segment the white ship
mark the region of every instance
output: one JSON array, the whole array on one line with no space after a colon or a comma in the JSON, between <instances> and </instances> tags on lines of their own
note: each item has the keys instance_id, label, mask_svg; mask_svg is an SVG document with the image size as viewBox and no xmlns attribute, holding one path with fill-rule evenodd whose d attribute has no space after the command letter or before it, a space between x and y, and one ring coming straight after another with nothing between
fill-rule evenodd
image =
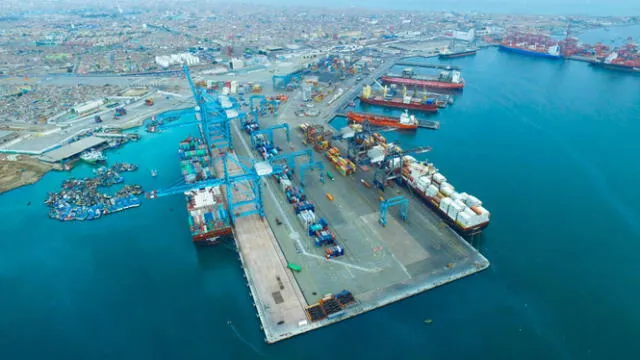
<instances>
[{"instance_id":1,"label":"white ship","mask_svg":"<svg viewBox=\"0 0 640 360\"><path fill-rule=\"evenodd\" d=\"M92 150L94 149L83 152L80 156L80 158L84 161L89 163L92 164L99 162L105 161L106 159L102 152L96 150Z\"/></svg>"}]
</instances>

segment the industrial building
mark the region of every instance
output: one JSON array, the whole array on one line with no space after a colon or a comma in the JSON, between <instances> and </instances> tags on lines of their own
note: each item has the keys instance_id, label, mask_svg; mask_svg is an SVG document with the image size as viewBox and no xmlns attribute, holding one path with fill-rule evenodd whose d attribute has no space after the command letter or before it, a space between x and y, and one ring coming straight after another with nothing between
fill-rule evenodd
<instances>
[{"instance_id":1,"label":"industrial building","mask_svg":"<svg viewBox=\"0 0 640 360\"><path fill-rule=\"evenodd\" d=\"M93 136L90 136L63 146L45 153L37 158L42 161L49 163L55 163L67 161L80 155L84 151L107 143L107 139Z\"/></svg>"},{"instance_id":2,"label":"industrial building","mask_svg":"<svg viewBox=\"0 0 640 360\"><path fill-rule=\"evenodd\" d=\"M71 112L78 115L79 116L87 115L97 111L103 105L103 101L101 100L95 100L79 105L75 106L71 108Z\"/></svg>"}]
</instances>

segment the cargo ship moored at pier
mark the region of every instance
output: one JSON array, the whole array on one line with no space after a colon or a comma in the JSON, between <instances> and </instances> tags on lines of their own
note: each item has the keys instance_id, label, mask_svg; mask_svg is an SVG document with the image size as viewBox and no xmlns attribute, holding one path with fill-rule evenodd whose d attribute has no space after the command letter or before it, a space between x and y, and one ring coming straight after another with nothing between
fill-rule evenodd
<instances>
[{"instance_id":1,"label":"cargo ship moored at pier","mask_svg":"<svg viewBox=\"0 0 640 360\"><path fill-rule=\"evenodd\" d=\"M518 33L508 34L499 46L499 49L503 51L515 53L523 55L553 59L562 59L562 53L558 42L548 36L541 34Z\"/></svg>"},{"instance_id":2,"label":"cargo ship moored at pier","mask_svg":"<svg viewBox=\"0 0 640 360\"><path fill-rule=\"evenodd\" d=\"M406 111L398 118L371 114L352 112L347 113L348 120L359 123L364 123L365 121L372 125L377 126L391 127L401 129L410 130L414 130L418 128L419 124L414 115L409 115Z\"/></svg>"},{"instance_id":3,"label":"cargo ship moored at pier","mask_svg":"<svg viewBox=\"0 0 640 360\"><path fill-rule=\"evenodd\" d=\"M233 230L230 218L225 205L224 194L220 186L215 186L184 192L187 204L188 220L192 242L199 246L207 246L216 244L226 239L233 239ZM200 138L190 138L180 141L179 146L180 165L185 184L193 184L200 181L213 180L216 176L215 170L210 166L209 156L206 145ZM151 198L157 197L154 191L147 195Z\"/></svg>"},{"instance_id":4,"label":"cargo ship moored at pier","mask_svg":"<svg viewBox=\"0 0 640 360\"><path fill-rule=\"evenodd\" d=\"M605 59L593 61L589 64L595 67L599 67L613 70L640 73L640 51L637 51L635 45L628 45L622 50L623 56L622 56L616 51L611 52Z\"/></svg>"},{"instance_id":5,"label":"cargo ship moored at pier","mask_svg":"<svg viewBox=\"0 0 640 360\"><path fill-rule=\"evenodd\" d=\"M490 213L482 206L482 202L471 194L456 192L454 187L448 183L446 178L430 163L419 162L411 156L405 156L402 161L402 181L421 198L423 202L459 234L465 236L471 236L479 233L489 225Z\"/></svg>"},{"instance_id":6,"label":"cargo ship moored at pier","mask_svg":"<svg viewBox=\"0 0 640 360\"><path fill-rule=\"evenodd\" d=\"M427 112L438 112L438 106L434 98L421 99L413 98L405 94L401 97L392 97L388 95L386 87L384 90L384 96L372 96L371 86L365 86L361 97L360 98L360 102L362 103L387 107L416 110Z\"/></svg>"},{"instance_id":7,"label":"cargo ship moored at pier","mask_svg":"<svg viewBox=\"0 0 640 360\"><path fill-rule=\"evenodd\" d=\"M459 71L453 71L450 75L449 72L442 72L439 77L431 78L421 77L415 76L411 77L405 76L399 76L391 74L381 77L381 81L384 83L427 88L436 89L460 90L464 88L464 81L460 75Z\"/></svg>"}]
</instances>

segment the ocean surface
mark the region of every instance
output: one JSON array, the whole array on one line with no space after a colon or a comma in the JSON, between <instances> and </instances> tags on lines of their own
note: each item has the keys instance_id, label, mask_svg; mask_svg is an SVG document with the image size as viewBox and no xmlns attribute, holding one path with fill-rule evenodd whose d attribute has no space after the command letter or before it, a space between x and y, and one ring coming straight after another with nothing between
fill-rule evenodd
<instances>
[{"instance_id":1,"label":"ocean surface","mask_svg":"<svg viewBox=\"0 0 640 360\"><path fill-rule=\"evenodd\" d=\"M640 293L640 194L638 190L640 141L640 76L591 68L587 64L530 58L486 48L476 56L451 61L463 68L467 86L454 105L432 118L442 122L439 131L421 130L415 134L391 133L385 134L405 147L433 145L429 156L456 187L479 197L492 213L492 222L479 240L479 248L492 264L489 270L349 320L273 345L265 344L236 253L227 245L197 251L190 243L183 197L177 196L145 201L141 207L86 223L63 223L49 219L43 201L48 191L56 191L65 177L90 175L90 167L83 165L69 173L49 173L38 183L0 195L0 359L317 359L632 359L640 352L640 309L636 298ZM166 187L178 178L177 142L193 130L184 128L142 139L108 155L110 162L127 161L139 164L138 172L125 174L127 183L140 183L147 189ZM151 178L150 169L158 169L158 178Z\"/></svg>"}]
</instances>

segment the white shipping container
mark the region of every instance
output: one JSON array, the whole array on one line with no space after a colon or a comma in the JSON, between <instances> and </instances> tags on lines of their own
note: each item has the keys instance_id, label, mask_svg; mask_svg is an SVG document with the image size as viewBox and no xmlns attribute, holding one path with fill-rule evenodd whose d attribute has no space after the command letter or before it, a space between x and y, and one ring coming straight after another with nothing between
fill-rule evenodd
<instances>
[{"instance_id":1,"label":"white shipping container","mask_svg":"<svg viewBox=\"0 0 640 360\"><path fill-rule=\"evenodd\" d=\"M463 211L466 215L468 215L469 218L473 218L473 217L477 216L470 208L466 207Z\"/></svg>"},{"instance_id":2,"label":"white shipping container","mask_svg":"<svg viewBox=\"0 0 640 360\"><path fill-rule=\"evenodd\" d=\"M467 213L463 211L458 214L456 221L457 222L462 226L465 227L469 227L471 222L471 216Z\"/></svg>"},{"instance_id":3,"label":"white shipping container","mask_svg":"<svg viewBox=\"0 0 640 360\"><path fill-rule=\"evenodd\" d=\"M438 192L438 188L432 184L428 186L425 192L426 192L426 195L431 197L435 197Z\"/></svg>"},{"instance_id":4,"label":"white shipping container","mask_svg":"<svg viewBox=\"0 0 640 360\"><path fill-rule=\"evenodd\" d=\"M431 184L431 178L428 176L424 175L419 178L419 181L429 184Z\"/></svg>"},{"instance_id":5,"label":"white shipping container","mask_svg":"<svg viewBox=\"0 0 640 360\"><path fill-rule=\"evenodd\" d=\"M469 224L468 226L471 227L471 226L475 226L484 222L485 222L482 218L474 213L474 215L470 217Z\"/></svg>"},{"instance_id":6,"label":"white shipping container","mask_svg":"<svg viewBox=\"0 0 640 360\"><path fill-rule=\"evenodd\" d=\"M448 209L447 213L451 218L455 220L459 212L461 212L463 209L458 205L452 202L449 206Z\"/></svg>"},{"instance_id":7,"label":"white shipping container","mask_svg":"<svg viewBox=\"0 0 640 360\"><path fill-rule=\"evenodd\" d=\"M446 182L447 179L443 175L439 173L435 173L432 178L434 182L441 183Z\"/></svg>"},{"instance_id":8,"label":"white shipping container","mask_svg":"<svg viewBox=\"0 0 640 360\"><path fill-rule=\"evenodd\" d=\"M447 212L449 207L452 202L450 198L442 198L438 207L446 213Z\"/></svg>"},{"instance_id":9,"label":"white shipping container","mask_svg":"<svg viewBox=\"0 0 640 360\"><path fill-rule=\"evenodd\" d=\"M288 187L292 185L291 181L287 179L283 179L280 183L282 191L284 192L286 189Z\"/></svg>"},{"instance_id":10,"label":"white shipping container","mask_svg":"<svg viewBox=\"0 0 640 360\"><path fill-rule=\"evenodd\" d=\"M466 204L460 200L458 199L459 200L454 200L455 205L456 204L460 207L461 211L467 208ZM452 198L453 200L453 197Z\"/></svg>"},{"instance_id":11,"label":"white shipping container","mask_svg":"<svg viewBox=\"0 0 640 360\"><path fill-rule=\"evenodd\" d=\"M453 186L445 182L442 182L439 189L441 190L439 191L448 196L449 196L454 193L455 189Z\"/></svg>"},{"instance_id":12,"label":"white shipping container","mask_svg":"<svg viewBox=\"0 0 640 360\"><path fill-rule=\"evenodd\" d=\"M482 203L479 199L472 195L468 195L468 196L465 202L468 206L481 206L482 204Z\"/></svg>"},{"instance_id":13,"label":"white shipping container","mask_svg":"<svg viewBox=\"0 0 640 360\"><path fill-rule=\"evenodd\" d=\"M297 216L300 222L303 226L303 227L307 228L309 223L306 217L305 216L304 212L302 212L297 215Z\"/></svg>"},{"instance_id":14,"label":"white shipping container","mask_svg":"<svg viewBox=\"0 0 640 360\"><path fill-rule=\"evenodd\" d=\"M455 201L461 200L461 198L460 194L454 191L454 192L449 195L450 198Z\"/></svg>"}]
</instances>

